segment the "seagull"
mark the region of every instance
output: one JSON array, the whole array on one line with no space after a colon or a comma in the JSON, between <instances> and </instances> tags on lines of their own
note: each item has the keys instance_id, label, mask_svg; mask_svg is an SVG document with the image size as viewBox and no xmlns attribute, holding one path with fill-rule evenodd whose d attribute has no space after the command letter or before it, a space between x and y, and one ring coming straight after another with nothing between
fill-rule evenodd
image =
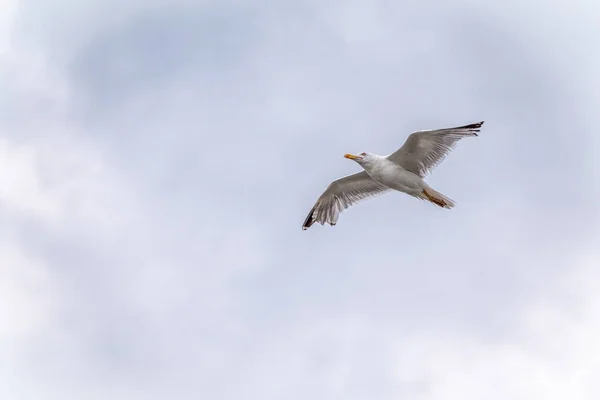
<instances>
[{"instance_id":1,"label":"seagull","mask_svg":"<svg viewBox=\"0 0 600 400\"><path fill-rule=\"evenodd\" d=\"M365 152L358 154L345 154L344 157L358 163L365 170L333 181L320 196L306 218L302 226L303 230L310 228L314 223L336 225L340 212L361 201L395 190L429 202L440 207L449 209L455 206L454 201L430 187L424 179L453 149L461 138L477 136L484 121L452 128L419 131L411 133L402 147L387 157Z\"/></svg>"}]
</instances>

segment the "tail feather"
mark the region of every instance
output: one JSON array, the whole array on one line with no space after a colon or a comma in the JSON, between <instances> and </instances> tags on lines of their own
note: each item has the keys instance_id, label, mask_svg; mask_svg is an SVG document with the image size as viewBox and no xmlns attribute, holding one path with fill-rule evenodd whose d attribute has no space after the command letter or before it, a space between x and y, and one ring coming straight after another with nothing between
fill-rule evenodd
<instances>
[{"instance_id":1,"label":"tail feather","mask_svg":"<svg viewBox=\"0 0 600 400\"><path fill-rule=\"evenodd\" d=\"M429 187L423 190L423 198L440 207L449 209L453 208L456 204L453 200L437 191Z\"/></svg>"}]
</instances>

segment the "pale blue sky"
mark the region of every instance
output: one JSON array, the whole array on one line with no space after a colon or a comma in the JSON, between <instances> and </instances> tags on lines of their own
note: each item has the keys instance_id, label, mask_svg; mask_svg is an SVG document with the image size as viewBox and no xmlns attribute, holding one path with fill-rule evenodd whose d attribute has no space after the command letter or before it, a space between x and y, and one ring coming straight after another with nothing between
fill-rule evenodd
<instances>
[{"instance_id":1,"label":"pale blue sky","mask_svg":"<svg viewBox=\"0 0 600 400\"><path fill-rule=\"evenodd\" d=\"M600 6L594 2L475 2L303 1L167 1L1 0L0 5L0 325L0 397L11 399L400 399L598 399L600 362L599 183L598 144ZM428 182L459 204L450 212L396 193L360 204L342 213L338 225L300 230L307 212L332 179L358 171L358 166L342 157L347 152L391 153L415 130L461 125L486 120L479 138L464 140L434 172Z\"/></svg>"}]
</instances>

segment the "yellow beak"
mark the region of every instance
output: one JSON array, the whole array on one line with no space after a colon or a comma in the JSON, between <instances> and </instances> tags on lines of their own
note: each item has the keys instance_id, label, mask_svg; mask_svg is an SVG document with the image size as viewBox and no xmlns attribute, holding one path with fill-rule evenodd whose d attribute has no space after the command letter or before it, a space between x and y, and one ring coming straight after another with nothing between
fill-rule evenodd
<instances>
[{"instance_id":1,"label":"yellow beak","mask_svg":"<svg viewBox=\"0 0 600 400\"><path fill-rule=\"evenodd\" d=\"M345 154L344 156L345 158L354 160L360 158L356 156L351 154Z\"/></svg>"}]
</instances>

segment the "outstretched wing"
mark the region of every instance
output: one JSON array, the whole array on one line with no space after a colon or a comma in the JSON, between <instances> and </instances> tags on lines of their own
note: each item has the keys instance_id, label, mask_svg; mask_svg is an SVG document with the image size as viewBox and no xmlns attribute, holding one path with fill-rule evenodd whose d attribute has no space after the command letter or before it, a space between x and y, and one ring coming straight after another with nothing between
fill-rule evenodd
<instances>
[{"instance_id":1,"label":"outstretched wing","mask_svg":"<svg viewBox=\"0 0 600 400\"><path fill-rule=\"evenodd\" d=\"M484 122L485 121L460 127L432 130L419 131L411 134L400 149L388 156L388 159L400 165L405 169L423 177L430 173L452 150L460 139L467 137L476 136Z\"/></svg>"},{"instance_id":2,"label":"outstretched wing","mask_svg":"<svg viewBox=\"0 0 600 400\"><path fill-rule=\"evenodd\" d=\"M310 211L302 226L303 230L307 229L316 222L322 224L327 223L333 226L337 223L340 212L360 201L379 195L392 190L374 180L364 171L358 173L341 178L332 182L318 199L316 203Z\"/></svg>"}]
</instances>

